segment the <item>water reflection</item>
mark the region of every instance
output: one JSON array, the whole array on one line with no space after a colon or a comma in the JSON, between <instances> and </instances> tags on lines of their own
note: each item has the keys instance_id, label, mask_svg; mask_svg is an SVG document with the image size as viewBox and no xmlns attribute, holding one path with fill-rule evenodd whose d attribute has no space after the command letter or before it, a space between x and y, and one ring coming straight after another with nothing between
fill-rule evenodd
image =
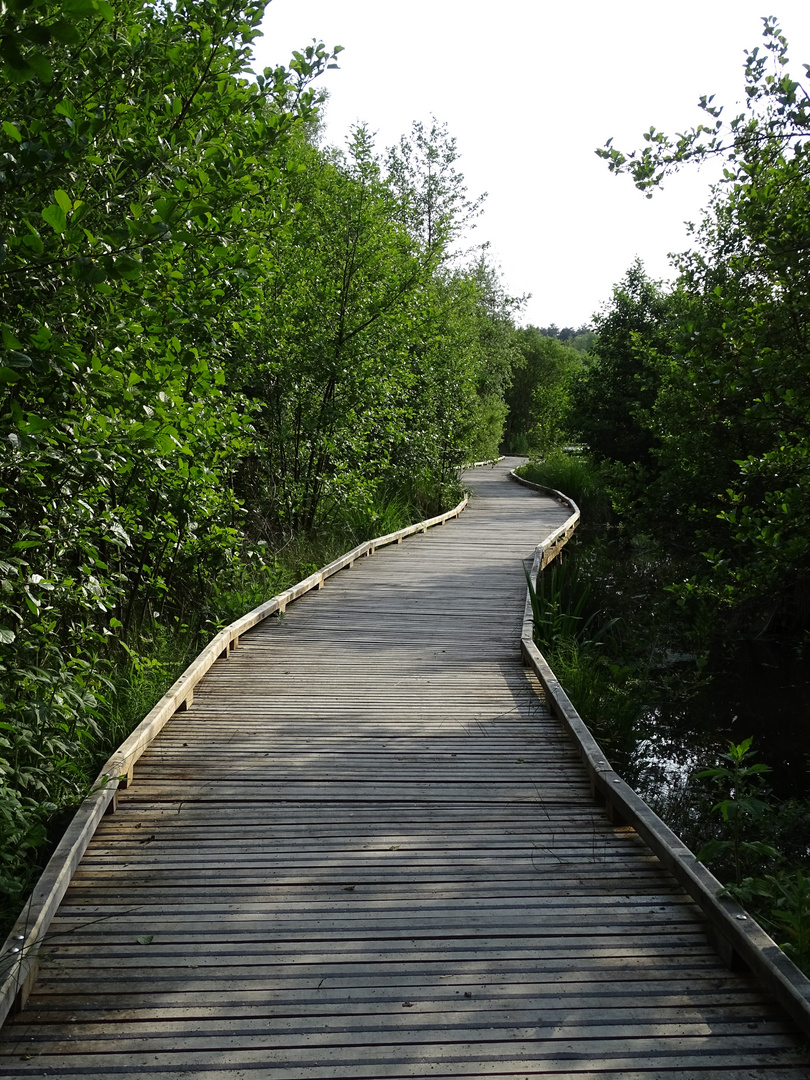
<instances>
[{"instance_id":1,"label":"water reflection","mask_svg":"<svg viewBox=\"0 0 810 1080\"><path fill-rule=\"evenodd\" d=\"M639 792L654 804L680 799L692 772L715 764L730 741L739 742L752 735L756 759L772 767L767 781L778 799L810 798L810 648L797 646L796 641L759 640L744 642L736 655L713 680L686 701L669 701L646 711L640 726L644 736L638 742L630 770Z\"/></svg>"}]
</instances>

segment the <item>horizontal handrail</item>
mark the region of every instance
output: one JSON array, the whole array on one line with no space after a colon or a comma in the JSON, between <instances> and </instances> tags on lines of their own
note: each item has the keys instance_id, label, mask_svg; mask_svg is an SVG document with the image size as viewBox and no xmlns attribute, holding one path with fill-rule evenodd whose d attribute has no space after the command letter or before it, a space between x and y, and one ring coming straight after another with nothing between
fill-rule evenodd
<instances>
[{"instance_id":1,"label":"horizontal handrail","mask_svg":"<svg viewBox=\"0 0 810 1080\"><path fill-rule=\"evenodd\" d=\"M472 462L461 468L466 469L487 466L495 467L499 462L504 460L505 454L485 460Z\"/></svg>"},{"instance_id":2,"label":"horizontal handrail","mask_svg":"<svg viewBox=\"0 0 810 1080\"><path fill-rule=\"evenodd\" d=\"M532 586L536 587L538 574L558 555L580 523L581 515L579 508L572 498L555 489L534 483L525 479L512 470L509 474L510 478L521 485L554 498L572 510L570 517L554 532L536 548L530 575ZM521 636L522 640L527 637L533 641L533 613L530 594L527 588Z\"/></svg>"},{"instance_id":3,"label":"horizontal handrail","mask_svg":"<svg viewBox=\"0 0 810 1080\"><path fill-rule=\"evenodd\" d=\"M277 612L284 612L288 604L314 589L322 588L326 580L360 558L372 556L375 551L458 517L467 505L470 496L466 496L452 510L363 543L295 585L267 601L225 627L211 640L104 765L90 794L85 798L56 848L0 953L0 1025L12 1010L23 1006L36 979L38 950L78 865L102 817L115 808L118 788L132 782L135 763L175 713L191 706L194 688L219 658L227 658L247 631Z\"/></svg>"},{"instance_id":4,"label":"horizontal handrail","mask_svg":"<svg viewBox=\"0 0 810 1080\"><path fill-rule=\"evenodd\" d=\"M283 613L287 605L312 590L322 588L326 580L343 569L351 567L357 559L374 554L377 549L400 542L407 537L444 523L460 514L469 501L466 496L457 506L445 513L363 543L338 558L300 582L269 600L228 625L215 636L105 765L97 783L113 784L123 775L130 781L134 764L175 711L190 707L193 700L193 689L217 659L227 657L243 634L276 612Z\"/></svg>"},{"instance_id":5,"label":"horizontal handrail","mask_svg":"<svg viewBox=\"0 0 810 1080\"><path fill-rule=\"evenodd\" d=\"M713 945L730 969L742 962L783 1007L806 1035L810 1035L810 982L760 925L736 902L723 894L723 886L666 824L612 768L598 743L581 718L534 641L531 602L528 589L521 642L524 660L534 671L542 685L547 703L566 729L586 768L594 798L603 804L609 817L633 828L697 904L707 918ZM562 494L531 483L513 474L512 478L523 484L556 495L575 510L570 519L537 548L530 576L532 587L536 589L538 574L557 554L579 520L579 511L574 502Z\"/></svg>"}]
</instances>

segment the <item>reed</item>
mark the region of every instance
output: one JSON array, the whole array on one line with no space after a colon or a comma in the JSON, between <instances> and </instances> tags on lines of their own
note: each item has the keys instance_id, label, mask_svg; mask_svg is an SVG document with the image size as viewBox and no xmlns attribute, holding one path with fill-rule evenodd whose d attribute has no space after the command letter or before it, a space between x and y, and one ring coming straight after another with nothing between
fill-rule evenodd
<instances>
[{"instance_id":1,"label":"reed","mask_svg":"<svg viewBox=\"0 0 810 1080\"><path fill-rule=\"evenodd\" d=\"M583 520L593 525L607 523L614 515L603 469L586 455L580 454L559 452L540 459L532 461L516 470L520 476L534 483L564 492L576 502L583 514Z\"/></svg>"}]
</instances>

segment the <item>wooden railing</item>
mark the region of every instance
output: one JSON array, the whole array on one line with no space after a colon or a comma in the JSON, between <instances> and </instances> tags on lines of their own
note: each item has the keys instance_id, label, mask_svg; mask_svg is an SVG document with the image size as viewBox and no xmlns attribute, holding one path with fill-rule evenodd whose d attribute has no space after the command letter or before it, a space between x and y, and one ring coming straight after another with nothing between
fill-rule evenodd
<instances>
[{"instance_id":1,"label":"wooden railing","mask_svg":"<svg viewBox=\"0 0 810 1080\"><path fill-rule=\"evenodd\" d=\"M193 701L194 688L219 658L227 658L246 632L270 616L284 612L288 604L314 589L320 589L330 577L383 547L400 542L407 537L443 524L459 515L469 502L466 496L456 507L445 513L363 543L289 589L279 594L227 626L215 636L104 765L90 795L83 801L48 863L7 940L0 955L0 1025L8 1014L24 1005L36 978L38 950L77 867L102 817L116 809L118 789L131 783L136 762L175 713L187 709Z\"/></svg>"},{"instance_id":2,"label":"wooden railing","mask_svg":"<svg viewBox=\"0 0 810 1080\"><path fill-rule=\"evenodd\" d=\"M534 671L542 684L548 705L567 730L587 770L594 799L603 805L611 820L632 827L700 907L707 919L714 947L730 968L744 966L782 1006L806 1035L810 1036L810 982L758 923L737 903L724 893L722 884L609 764L605 755L579 715L534 641L531 602L527 591L521 646L524 660ZM513 479L546 494L552 494L571 507L572 515L563 526L536 550L531 575L532 587L537 588L537 574L557 555L578 524L580 514L575 502L562 494L529 482L513 473Z\"/></svg>"},{"instance_id":3,"label":"wooden railing","mask_svg":"<svg viewBox=\"0 0 810 1080\"><path fill-rule=\"evenodd\" d=\"M3 948L0 990L0 1022L26 999L37 975L37 951L80 860L102 816L115 809L117 790L132 780L134 764L173 715L191 704L194 688L218 658L227 658L245 632L311 590L322 588L327 578L380 548L456 518L468 503L466 498L451 511L360 545L314 574L227 626L212 640L103 767L94 791L85 799L48 864ZM810 982L762 929L737 903L722 895L722 885L612 768L599 746L576 711L533 640L531 605L527 594L521 641L524 661L537 673L549 706L567 730L587 769L593 794L613 820L632 826L705 913L717 949L730 966L741 961L804 1030L810 1036ZM513 474L515 481L557 498L572 510L568 520L536 549L530 580L536 588L537 574L554 559L576 529L581 515L574 501L561 493L535 485Z\"/></svg>"}]
</instances>

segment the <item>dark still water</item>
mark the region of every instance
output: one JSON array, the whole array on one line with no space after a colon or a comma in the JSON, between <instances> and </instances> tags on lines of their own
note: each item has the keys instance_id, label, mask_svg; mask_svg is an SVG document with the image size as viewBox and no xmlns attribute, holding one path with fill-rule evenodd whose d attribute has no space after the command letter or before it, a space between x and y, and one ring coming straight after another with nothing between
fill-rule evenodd
<instances>
[{"instance_id":1,"label":"dark still water","mask_svg":"<svg viewBox=\"0 0 810 1080\"><path fill-rule=\"evenodd\" d=\"M753 736L754 760L767 764L773 770L766 779L778 799L810 799L810 647L807 642L766 640L744 641L735 656L710 683L685 702L668 703L648 712L642 725L646 735L639 746L636 759L637 783L642 794L651 796L654 801L683 785L693 771L716 764L718 754L725 751L730 741L737 743Z\"/></svg>"}]
</instances>

